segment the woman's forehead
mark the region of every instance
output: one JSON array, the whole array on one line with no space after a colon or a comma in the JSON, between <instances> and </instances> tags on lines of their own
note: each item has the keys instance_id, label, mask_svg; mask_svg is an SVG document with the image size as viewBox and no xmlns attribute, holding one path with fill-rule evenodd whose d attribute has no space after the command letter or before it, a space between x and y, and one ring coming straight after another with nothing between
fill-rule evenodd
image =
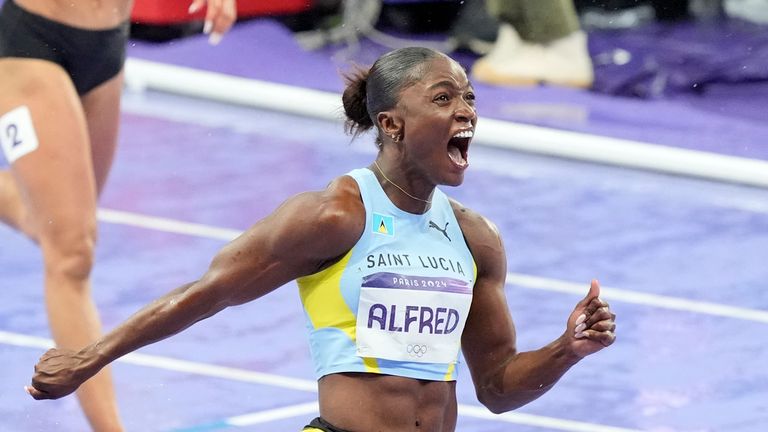
<instances>
[{"instance_id":1,"label":"woman's forehead","mask_svg":"<svg viewBox=\"0 0 768 432\"><path fill-rule=\"evenodd\" d=\"M441 56L432 60L425 65L423 75L420 80L423 85L430 86L440 82L451 82L459 88L467 87L469 83L467 75L465 71L459 63L450 58Z\"/></svg>"}]
</instances>

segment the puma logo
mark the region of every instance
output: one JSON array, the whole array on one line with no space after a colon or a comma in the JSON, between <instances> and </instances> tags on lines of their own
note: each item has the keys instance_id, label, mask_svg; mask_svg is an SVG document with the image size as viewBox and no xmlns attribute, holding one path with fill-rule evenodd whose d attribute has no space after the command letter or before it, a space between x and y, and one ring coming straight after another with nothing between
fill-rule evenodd
<instances>
[{"instance_id":1,"label":"puma logo","mask_svg":"<svg viewBox=\"0 0 768 432\"><path fill-rule=\"evenodd\" d=\"M440 228L436 223L430 220L429 223L429 228L433 228L439 231L440 232L451 242L451 240L446 231L447 231L447 227L449 223L450 222L446 222L444 228Z\"/></svg>"}]
</instances>

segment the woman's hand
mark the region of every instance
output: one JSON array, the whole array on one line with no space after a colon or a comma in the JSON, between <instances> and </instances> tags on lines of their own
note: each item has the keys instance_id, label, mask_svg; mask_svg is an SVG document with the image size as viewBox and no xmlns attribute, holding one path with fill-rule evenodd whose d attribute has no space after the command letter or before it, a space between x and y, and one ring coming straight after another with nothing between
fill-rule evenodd
<instances>
[{"instance_id":1,"label":"woman's hand","mask_svg":"<svg viewBox=\"0 0 768 432\"><path fill-rule=\"evenodd\" d=\"M92 364L90 356L81 351L77 352L69 350L53 348L47 351L40 359L35 367L35 372L33 376L31 386L25 386L25 390L36 400L45 399L57 399L65 396L73 392L84 382L98 371L91 371L87 365Z\"/></svg>"},{"instance_id":2,"label":"woman's hand","mask_svg":"<svg viewBox=\"0 0 768 432\"><path fill-rule=\"evenodd\" d=\"M608 303L600 299L600 287L597 280L592 280L588 294L576 306L569 318L566 333L570 348L577 357L582 358L608 347L615 341L615 316L610 309Z\"/></svg>"},{"instance_id":3,"label":"woman's hand","mask_svg":"<svg viewBox=\"0 0 768 432\"><path fill-rule=\"evenodd\" d=\"M190 15L200 10L207 3L207 7L204 24L204 33L210 35L209 42L212 45L217 45L221 40L224 34L232 27L237 17L237 8L235 0L193 0L189 8Z\"/></svg>"}]
</instances>

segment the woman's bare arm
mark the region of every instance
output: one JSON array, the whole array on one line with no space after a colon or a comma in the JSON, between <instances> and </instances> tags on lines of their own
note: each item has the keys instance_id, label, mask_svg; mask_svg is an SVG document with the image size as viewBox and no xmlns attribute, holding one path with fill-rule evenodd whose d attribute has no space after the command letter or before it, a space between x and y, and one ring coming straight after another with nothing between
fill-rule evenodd
<instances>
[{"instance_id":1,"label":"woman's bare arm","mask_svg":"<svg viewBox=\"0 0 768 432\"><path fill-rule=\"evenodd\" d=\"M27 390L35 399L54 399L67 395L109 363L130 352L173 335L229 306L245 303L258 298L298 277L313 273L344 254L356 243L364 227L364 211L356 184L349 177L342 177L324 191L300 194L288 200L269 216L257 223L222 249L215 257L206 273L197 281L181 286L146 306L99 340L77 352L55 349L49 350L36 366L32 384Z\"/></svg>"},{"instance_id":2,"label":"woman's bare arm","mask_svg":"<svg viewBox=\"0 0 768 432\"><path fill-rule=\"evenodd\" d=\"M516 331L508 306L504 290L506 275L506 257L503 243L496 227L482 216L455 204L456 213L476 262L478 270L472 305L462 339L463 352L473 378L478 399L493 412L499 413L515 409L534 400L552 388L565 372L584 357L611 344L615 337L613 333L615 329L614 318L606 303L599 299L599 286L595 280L584 299L577 304L567 321L565 332L551 343L538 350L518 353L516 346Z\"/></svg>"}]
</instances>

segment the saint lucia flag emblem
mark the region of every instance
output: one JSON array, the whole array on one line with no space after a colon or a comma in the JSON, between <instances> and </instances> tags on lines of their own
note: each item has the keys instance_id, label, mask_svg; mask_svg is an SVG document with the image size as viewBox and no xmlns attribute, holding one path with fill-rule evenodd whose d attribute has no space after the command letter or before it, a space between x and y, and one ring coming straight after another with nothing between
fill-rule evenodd
<instances>
[{"instance_id":1,"label":"saint lucia flag emblem","mask_svg":"<svg viewBox=\"0 0 768 432\"><path fill-rule=\"evenodd\" d=\"M394 219L392 216L388 216L376 213L373 213L373 222L372 231L379 234L390 236L394 236Z\"/></svg>"}]
</instances>

